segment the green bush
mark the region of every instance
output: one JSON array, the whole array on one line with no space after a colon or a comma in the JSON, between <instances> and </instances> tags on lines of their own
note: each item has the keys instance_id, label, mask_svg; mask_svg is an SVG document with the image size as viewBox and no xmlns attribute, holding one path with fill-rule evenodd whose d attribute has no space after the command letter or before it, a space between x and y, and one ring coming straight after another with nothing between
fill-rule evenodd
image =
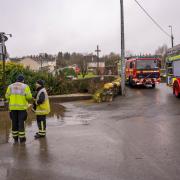
<instances>
[{"instance_id":1,"label":"green bush","mask_svg":"<svg viewBox=\"0 0 180 180\"><path fill-rule=\"evenodd\" d=\"M35 84L38 79L41 79L45 81L45 85L50 95L69 93L67 86L67 81L62 77L62 73L56 74L54 77L52 74L45 72L36 72L31 70L27 68L23 68L23 66L15 63L6 63L6 69L5 73L6 79L6 86L7 86L15 82L17 77L19 74L23 74L25 77L25 83L29 85L31 89L33 94L35 93ZM2 68L2 63L0 63L0 80L1 78L0 85L0 96L4 95L3 94L3 90L2 75L3 77Z\"/></svg>"},{"instance_id":2,"label":"green bush","mask_svg":"<svg viewBox=\"0 0 180 180\"><path fill-rule=\"evenodd\" d=\"M66 94L82 92L89 92L91 93L95 91L104 83L100 81L97 77L95 78L84 79L76 80L68 80L65 75L73 75L74 73L74 69L73 71L69 70L68 69L66 73L60 70L53 75L50 73L40 71L40 72L33 71L27 68L25 68L21 65L16 63L6 63L6 69L5 73L6 77L6 87L11 84L15 82L17 77L19 74L23 74L25 77L25 83L29 85L33 94L35 93L35 84L38 79L41 79L45 81L45 85L49 95L55 95ZM0 63L0 95L2 98L3 94L3 88L2 77L3 73L2 72L2 63ZM107 82L111 81L111 79L106 79Z\"/></svg>"}]
</instances>

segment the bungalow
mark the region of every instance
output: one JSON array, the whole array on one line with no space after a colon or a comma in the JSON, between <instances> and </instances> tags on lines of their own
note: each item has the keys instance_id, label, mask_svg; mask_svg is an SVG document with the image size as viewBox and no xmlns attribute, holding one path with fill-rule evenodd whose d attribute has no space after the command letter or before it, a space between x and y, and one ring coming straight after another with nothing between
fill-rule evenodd
<instances>
[{"instance_id":1,"label":"bungalow","mask_svg":"<svg viewBox=\"0 0 180 180\"><path fill-rule=\"evenodd\" d=\"M36 71L40 70L41 66L42 65L33 59L31 58L24 58L18 62L20 63L18 64L22 64L25 68L28 68L32 70Z\"/></svg>"},{"instance_id":2,"label":"bungalow","mask_svg":"<svg viewBox=\"0 0 180 180\"><path fill-rule=\"evenodd\" d=\"M42 69L43 70L51 72L55 69L56 63L55 61L43 62L37 61L31 58L27 57L22 59L17 63L24 65L23 66L25 67L35 71L38 71Z\"/></svg>"}]
</instances>

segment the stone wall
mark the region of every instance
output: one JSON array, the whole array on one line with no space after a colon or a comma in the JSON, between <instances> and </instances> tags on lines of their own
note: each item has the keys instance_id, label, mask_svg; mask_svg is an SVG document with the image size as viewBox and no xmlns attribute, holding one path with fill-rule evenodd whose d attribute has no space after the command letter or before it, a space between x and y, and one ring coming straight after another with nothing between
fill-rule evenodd
<instances>
[{"instance_id":1,"label":"stone wall","mask_svg":"<svg viewBox=\"0 0 180 180\"><path fill-rule=\"evenodd\" d=\"M101 77L85 78L86 79L74 80L72 81L74 88L75 91L81 93L88 93L93 94L96 90L101 88L106 83L111 82L117 78L114 76L104 76L104 78L102 81Z\"/></svg>"}]
</instances>

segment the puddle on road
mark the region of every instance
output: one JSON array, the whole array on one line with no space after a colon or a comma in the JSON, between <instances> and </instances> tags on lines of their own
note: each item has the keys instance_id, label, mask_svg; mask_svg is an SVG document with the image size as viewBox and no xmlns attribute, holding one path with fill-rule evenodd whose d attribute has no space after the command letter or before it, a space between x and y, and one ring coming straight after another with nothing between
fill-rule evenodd
<instances>
[{"instance_id":1,"label":"puddle on road","mask_svg":"<svg viewBox=\"0 0 180 180\"><path fill-rule=\"evenodd\" d=\"M91 111L89 111L83 107L89 105L91 105L92 104L88 101L82 101L84 102L68 103L63 103L62 105L66 107L66 112L64 113L64 117L61 119L64 119L66 125L87 125L91 122L90 121L94 119L94 116Z\"/></svg>"},{"instance_id":2,"label":"puddle on road","mask_svg":"<svg viewBox=\"0 0 180 180\"><path fill-rule=\"evenodd\" d=\"M71 102L59 104L60 103L51 103L51 112L47 117L47 127L57 126L61 127L69 125L88 125L89 121L93 119L93 115L87 110L83 108L86 104L92 104L84 100L84 102L77 102L69 103ZM5 111L0 111L0 143L4 143L8 141L9 141L11 134L11 123L9 117L9 112ZM35 131L37 130L36 119L35 114L30 110L28 113L28 118L26 122L26 130L31 132L32 131L36 132Z\"/></svg>"}]
</instances>

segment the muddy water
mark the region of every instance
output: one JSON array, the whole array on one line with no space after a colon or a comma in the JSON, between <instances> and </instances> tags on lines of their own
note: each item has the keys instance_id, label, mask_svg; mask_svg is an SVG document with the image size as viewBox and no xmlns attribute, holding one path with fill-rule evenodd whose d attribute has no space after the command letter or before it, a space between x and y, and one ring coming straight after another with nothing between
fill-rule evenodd
<instances>
[{"instance_id":1,"label":"muddy water","mask_svg":"<svg viewBox=\"0 0 180 180\"><path fill-rule=\"evenodd\" d=\"M4 143L9 141L10 137L11 129L11 122L9 118L9 112L7 111L0 111L0 143ZM58 103L52 102L51 105L51 113L48 115L47 120L48 121L49 119L53 119L57 121L63 121L63 120L65 109L66 108ZM36 118L34 113L30 110L28 110L28 118L26 122L26 127L28 128L32 127L33 123L34 125L35 123Z\"/></svg>"},{"instance_id":2,"label":"muddy water","mask_svg":"<svg viewBox=\"0 0 180 180\"><path fill-rule=\"evenodd\" d=\"M86 100L84 101L80 101L63 103L55 102L51 102L51 113L48 115L47 120L47 128L50 127L58 127L60 128L66 126L87 125L89 125L91 121L92 120L96 119L96 114L88 109L88 107L94 104L93 101ZM12 142L11 131L11 122L9 118L9 112L7 111L0 111L0 143ZM37 131L37 127L35 114L30 110L28 112L28 118L26 122L26 132L27 136L33 137L35 132Z\"/></svg>"}]
</instances>

